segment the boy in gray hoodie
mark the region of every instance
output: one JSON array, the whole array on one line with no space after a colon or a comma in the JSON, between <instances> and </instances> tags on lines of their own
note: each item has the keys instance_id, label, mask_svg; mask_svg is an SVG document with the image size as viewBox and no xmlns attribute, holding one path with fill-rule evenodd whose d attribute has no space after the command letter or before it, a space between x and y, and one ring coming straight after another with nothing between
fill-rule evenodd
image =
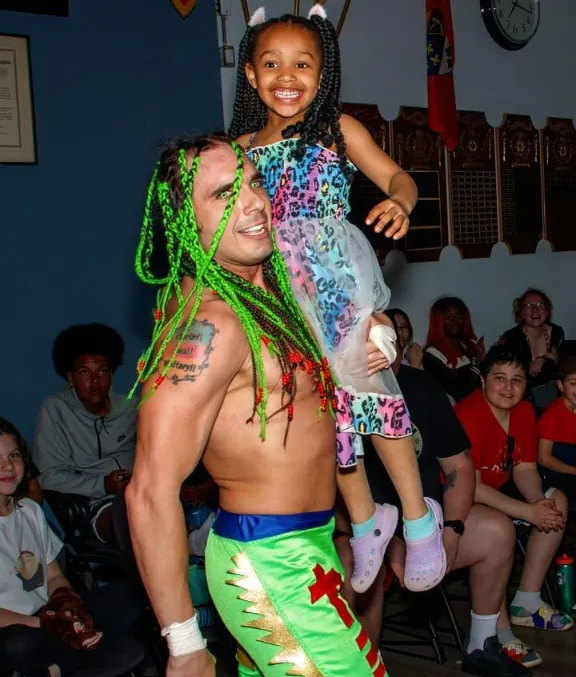
<instances>
[{"instance_id":1,"label":"boy in gray hoodie","mask_svg":"<svg viewBox=\"0 0 576 677\"><path fill-rule=\"evenodd\" d=\"M53 344L52 357L56 372L68 382L64 388L46 398L41 406L36 425L33 459L40 472L40 482L43 489L84 496L90 499L91 525L96 536L104 542L112 540L111 515L110 508L115 494L123 490L129 481L134 461L137 410L135 402L113 392L111 388L113 374L122 361L124 350L123 338L113 329L101 323L71 326L59 334Z\"/></svg>"}]
</instances>

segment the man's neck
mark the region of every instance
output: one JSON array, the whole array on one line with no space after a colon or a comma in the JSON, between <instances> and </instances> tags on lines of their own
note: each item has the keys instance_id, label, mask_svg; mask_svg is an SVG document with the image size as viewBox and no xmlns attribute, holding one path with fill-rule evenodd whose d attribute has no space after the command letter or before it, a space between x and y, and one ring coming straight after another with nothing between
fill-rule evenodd
<instances>
[{"instance_id":1,"label":"man's neck","mask_svg":"<svg viewBox=\"0 0 576 677\"><path fill-rule=\"evenodd\" d=\"M576 407L564 396L563 395L563 400L564 404L568 410L572 413L576 413Z\"/></svg>"},{"instance_id":2,"label":"man's neck","mask_svg":"<svg viewBox=\"0 0 576 677\"><path fill-rule=\"evenodd\" d=\"M262 263L255 266L241 266L219 263L222 267L256 286L266 289L266 286L264 280L264 269ZM185 298L192 291L195 284L195 280L188 276L183 276L180 286L182 293Z\"/></svg>"},{"instance_id":3,"label":"man's neck","mask_svg":"<svg viewBox=\"0 0 576 677\"><path fill-rule=\"evenodd\" d=\"M506 433L508 434L509 430L510 410L505 410L495 407L490 403L485 396L485 400L488 406L499 423Z\"/></svg>"},{"instance_id":4,"label":"man's neck","mask_svg":"<svg viewBox=\"0 0 576 677\"><path fill-rule=\"evenodd\" d=\"M87 404L83 402L83 405L88 412L98 417L103 417L110 413L110 401L108 397L105 402L95 405Z\"/></svg>"}]
</instances>

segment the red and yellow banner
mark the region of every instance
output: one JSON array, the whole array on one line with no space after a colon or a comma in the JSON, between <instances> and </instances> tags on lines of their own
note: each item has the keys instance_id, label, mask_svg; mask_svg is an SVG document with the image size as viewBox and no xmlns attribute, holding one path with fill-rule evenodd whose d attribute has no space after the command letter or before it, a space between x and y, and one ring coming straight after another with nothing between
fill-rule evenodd
<instances>
[{"instance_id":1,"label":"red and yellow banner","mask_svg":"<svg viewBox=\"0 0 576 677\"><path fill-rule=\"evenodd\" d=\"M196 4L196 0L171 0L171 2L182 18L186 18L190 14L194 8Z\"/></svg>"}]
</instances>

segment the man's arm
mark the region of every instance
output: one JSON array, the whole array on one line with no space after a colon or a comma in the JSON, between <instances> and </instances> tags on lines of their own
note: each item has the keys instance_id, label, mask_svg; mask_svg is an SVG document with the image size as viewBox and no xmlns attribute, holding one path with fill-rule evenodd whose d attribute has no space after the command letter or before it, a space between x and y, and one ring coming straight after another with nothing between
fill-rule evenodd
<instances>
[{"instance_id":1,"label":"man's arm","mask_svg":"<svg viewBox=\"0 0 576 677\"><path fill-rule=\"evenodd\" d=\"M539 440L538 453L538 460L541 466L554 472L573 475L576 475L576 466L571 465L553 456L553 452L554 442L548 439L540 438Z\"/></svg>"},{"instance_id":2,"label":"man's arm","mask_svg":"<svg viewBox=\"0 0 576 677\"><path fill-rule=\"evenodd\" d=\"M483 483L481 476L481 472L476 470L476 481L475 502L486 505L500 511L514 519L520 519L526 521L530 521L529 512L529 504L524 502L507 496L498 490Z\"/></svg>"},{"instance_id":3,"label":"man's arm","mask_svg":"<svg viewBox=\"0 0 576 677\"><path fill-rule=\"evenodd\" d=\"M474 500L476 480L474 467L466 452L451 457L438 459L440 465L445 475L444 493L443 502L444 516L446 520L460 520L464 522L467 518Z\"/></svg>"},{"instance_id":4,"label":"man's arm","mask_svg":"<svg viewBox=\"0 0 576 677\"><path fill-rule=\"evenodd\" d=\"M445 475L443 506L445 520L457 520L466 521L473 502L475 489L475 474L474 467L466 452L462 452L454 456L437 459ZM448 572L452 569L456 560L461 535L448 526L444 531L443 538L446 553Z\"/></svg>"},{"instance_id":5,"label":"man's arm","mask_svg":"<svg viewBox=\"0 0 576 677\"><path fill-rule=\"evenodd\" d=\"M230 384L244 362L248 350L244 334L236 317L227 313L211 312L210 316L199 314L185 334L172 368L156 392L150 393L153 382L145 386L144 397L149 396L140 409L136 458L132 479L126 491L128 514L135 554L143 581L161 626L183 622L191 618L194 614L187 578L188 557L185 520L179 497L181 485L199 463ZM162 358L161 366L173 354L182 332L180 328ZM237 348L246 344L246 351Z\"/></svg>"},{"instance_id":6,"label":"man's arm","mask_svg":"<svg viewBox=\"0 0 576 677\"><path fill-rule=\"evenodd\" d=\"M44 403L40 410L36 425L33 452L33 459L40 473L39 481L43 489L77 494L91 498L98 498L106 494L105 483L105 474L95 468L81 470L74 466L73 454L68 441L53 421L50 409Z\"/></svg>"},{"instance_id":7,"label":"man's arm","mask_svg":"<svg viewBox=\"0 0 576 677\"><path fill-rule=\"evenodd\" d=\"M542 480L539 474L535 463L530 463L522 462L513 467L513 481L520 492L530 504L545 498L542 485Z\"/></svg>"},{"instance_id":8,"label":"man's arm","mask_svg":"<svg viewBox=\"0 0 576 677\"><path fill-rule=\"evenodd\" d=\"M55 590L62 588L67 588L73 591L73 589L70 583L63 573L57 561L51 561L47 567L47 578L48 596L50 597Z\"/></svg>"}]
</instances>

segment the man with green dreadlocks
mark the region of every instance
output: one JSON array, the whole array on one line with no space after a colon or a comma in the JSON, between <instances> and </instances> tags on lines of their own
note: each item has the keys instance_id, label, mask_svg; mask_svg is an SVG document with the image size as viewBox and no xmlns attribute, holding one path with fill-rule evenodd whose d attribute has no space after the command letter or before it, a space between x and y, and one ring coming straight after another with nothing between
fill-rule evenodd
<instances>
[{"instance_id":1,"label":"man with green dreadlocks","mask_svg":"<svg viewBox=\"0 0 576 677\"><path fill-rule=\"evenodd\" d=\"M150 186L143 229L137 255L136 270L143 281L160 285L152 344L139 363L139 380L144 383L134 474L126 495L135 553L142 576L170 649L167 677L215 677L215 667L198 626L187 583L187 555L185 521L179 499L180 485L201 460L219 486L221 506L208 541L205 561L210 592L222 619L239 643L239 674L244 677L298 675L305 677L385 677L385 667L340 594L342 571L333 543L336 462L334 409L338 404L328 367L292 295L286 269L271 236L271 208L259 174L234 142L214 136L178 139L164 150ZM153 272L157 249L167 258L163 276Z\"/></svg>"}]
</instances>

